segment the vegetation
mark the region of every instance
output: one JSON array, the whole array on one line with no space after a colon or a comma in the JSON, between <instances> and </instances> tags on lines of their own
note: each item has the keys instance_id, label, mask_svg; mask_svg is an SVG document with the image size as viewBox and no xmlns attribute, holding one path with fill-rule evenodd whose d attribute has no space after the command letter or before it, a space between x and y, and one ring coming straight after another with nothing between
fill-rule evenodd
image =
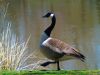
<instances>
[{"instance_id":1,"label":"vegetation","mask_svg":"<svg viewBox=\"0 0 100 75\"><path fill-rule=\"evenodd\" d=\"M77 70L67 71L63 70L59 71L40 71L36 70L32 71L28 71L22 70L24 71L0 71L0 75L100 75L100 70L85 70L81 71Z\"/></svg>"},{"instance_id":2,"label":"vegetation","mask_svg":"<svg viewBox=\"0 0 100 75\"><path fill-rule=\"evenodd\" d=\"M37 64L40 64L38 63L41 61L37 61L37 63L36 62L34 64L34 62L31 64L25 65L23 66L24 63L31 57L34 57L32 58L36 59L35 55L33 56L33 53L28 55L24 54L26 53L28 49L27 50L28 47L27 46L30 36L26 42L20 43L19 42L18 37L17 39L16 35L12 34L10 27L12 26L8 25L7 29L1 33L0 44L0 70L21 70L27 68L31 66L33 67L33 69L37 67Z\"/></svg>"},{"instance_id":3,"label":"vegetation","mask_svg":"<svg viewBox=\"0 0 100 75\"><path fill-rule=\"evenodd\" d=\"M0 70L10 70L8 71L17 70L31 70L39 68L38 69L40 68L39 64L43 61L47 60L46 59L42 59L38 58L34 53L36 52L28 53L29 48L28 50L28 44L30 37L25 41L24 42L20 42L21 38L20 40L20 37L16 36L16 34L12 31L11 26L12 23L9 21L7 20L6 22L7 12L7 11L9 4L8 2L6 6L1 6L4 8L0 8L2 12L0 16L1 21L0 24L1 26L6 26L4 28L2 27L2 29L0 29L0 33L1 31L0 36ZM30 63L28 63L29 59L34 60Z\"/></svg>"}]
</instances>

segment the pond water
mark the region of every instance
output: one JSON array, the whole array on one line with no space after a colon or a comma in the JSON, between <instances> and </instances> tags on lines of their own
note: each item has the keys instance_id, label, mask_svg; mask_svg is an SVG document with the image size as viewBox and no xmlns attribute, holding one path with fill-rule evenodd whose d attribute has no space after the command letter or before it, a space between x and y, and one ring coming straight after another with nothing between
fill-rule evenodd
<instances>
[{"instance_id":1,"label":"pond water","mask_svg":"<svg viewBox=\"0 0 100 75\"><path fill-rule=\"evenodd\" d=\"M6 29L8 22L11 23L12 32L18 36L21 42L25 41L31 34L31 37L28 46L29 50L28 51L29 53L35 51L40 55L39 57L43 56L42 55L39 51L39 46L40 36L43 31L50 23L50 19L43 19L42 16L45 13L49 11L53 11L55 13L57 20L56 26L55 27L52 33L52 37L54 37L66 42L67 43L78 49L82 53L86 56L86 62L84 63L78 60L70 60L62 62L61 61L61 65L62 69L66 69L70 70L74 69L100 69L100 1L98 0L0 0L0 31L1 33L3 29ZM54 68L54 64L53 66L49 68Z\"/></svg>"}]
</instances>

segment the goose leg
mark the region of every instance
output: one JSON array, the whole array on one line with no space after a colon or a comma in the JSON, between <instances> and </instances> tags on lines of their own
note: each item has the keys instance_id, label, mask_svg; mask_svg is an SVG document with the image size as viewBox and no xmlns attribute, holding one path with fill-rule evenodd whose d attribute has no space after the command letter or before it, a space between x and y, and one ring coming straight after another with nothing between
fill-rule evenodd
<instances>
[{"instance_id":1,"label":"goose leg","mask_svg":"<svg viewBox=\"0 0 100 75\"><path fill-rule=\"evenodd\" d=\"M57 70L60 70L59 60L58 62L57 60Z\"/></svg>"},{"instance_id":2,"label":"goose leg","mask_svg":"<svg viewBox=\"0 0 100 75\"><path fill-rule=\"evenodd\" d=\"M48 66L50 64L55 64L57 62L53 61L47 61L41 64L40 65L44 67Z\"/></svg>"}]
</instances>

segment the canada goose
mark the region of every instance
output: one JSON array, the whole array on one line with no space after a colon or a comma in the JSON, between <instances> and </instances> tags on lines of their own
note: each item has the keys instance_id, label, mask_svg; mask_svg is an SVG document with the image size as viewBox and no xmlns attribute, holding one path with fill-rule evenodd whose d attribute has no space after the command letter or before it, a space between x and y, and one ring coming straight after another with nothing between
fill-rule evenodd
<instances>
[{"instance_id":1,"label":"canada goose","mask_svg":"<svg viewBox=\"0 0 100 75\"><path fill-rule=\"evenodd\" d=\"M54 60L54 62L51 62L49 61L40 65L45 66L46 66L52 63L57 63L57 69L60 70L59 62L63 56L66 56L66 60L76 58L82 60L80 61L84 61L85 60L85 56L83 54L79 53L79 51L66 43L58 39L50 37L51 31L52 31L54 27L56 22L56 18L54 13L50 12L47 13L47 14L43 16L43 18L47 18L51 17L52 22L50 26L46 29L44 31L41 36L40 44L40 48L42 49L40 49L43 54L48 58Z\"/></svg>"}]
</instances>

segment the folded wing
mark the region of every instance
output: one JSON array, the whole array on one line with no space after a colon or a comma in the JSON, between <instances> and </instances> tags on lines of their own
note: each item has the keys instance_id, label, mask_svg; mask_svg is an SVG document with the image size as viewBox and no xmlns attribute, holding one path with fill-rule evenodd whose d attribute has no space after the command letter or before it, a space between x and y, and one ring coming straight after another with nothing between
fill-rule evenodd
<instances>
[{"instance_id":1,"label":"folded wing","mask_svg":"<svg viewBox=\"0 0 100 75\"><path fill-rule=\"evenodd\" d=\"M48 48L50 48L50 50L52 50L58 53L62 54L62 53L66 55L74 57L79 59L83 61L85 60L85 56L82 54L76 49L64 42L58 39L53 38L49 38L43 42L42 45Z\"/></svg>"}]
</instances>

